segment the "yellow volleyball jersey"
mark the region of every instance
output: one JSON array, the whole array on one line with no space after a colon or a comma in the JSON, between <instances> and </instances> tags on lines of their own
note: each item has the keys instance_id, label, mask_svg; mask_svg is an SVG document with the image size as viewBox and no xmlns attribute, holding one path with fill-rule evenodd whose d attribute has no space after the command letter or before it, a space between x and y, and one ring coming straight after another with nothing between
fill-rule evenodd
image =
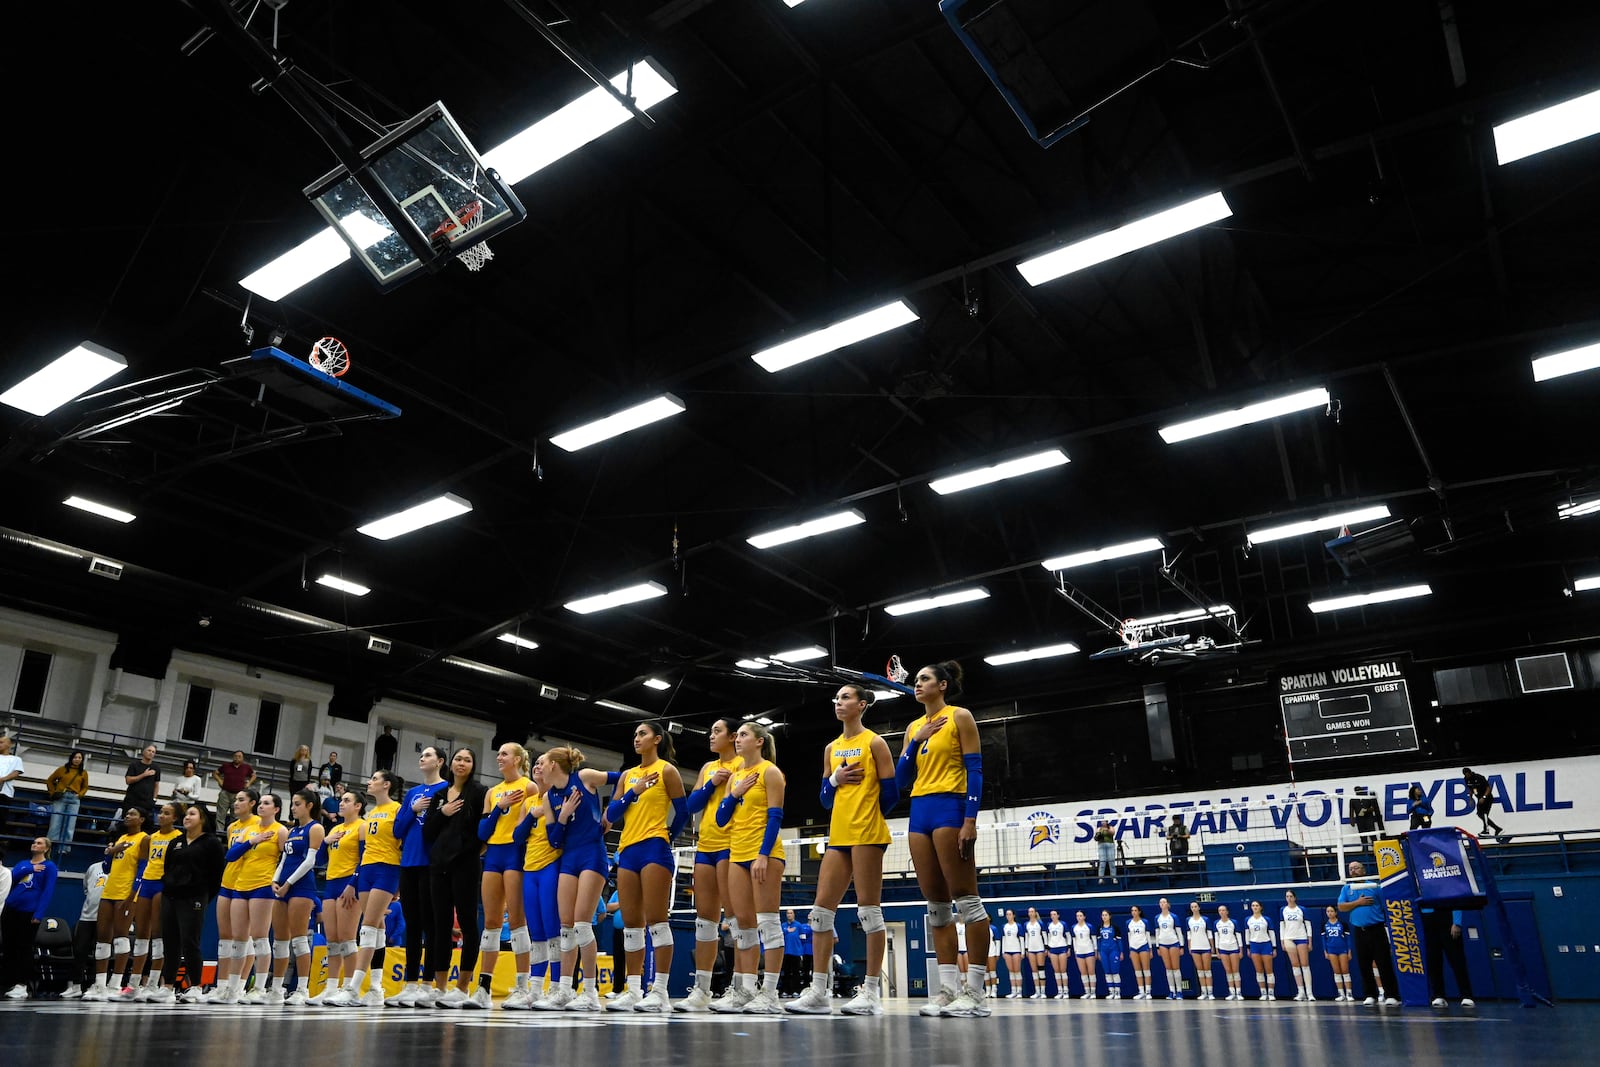
<instances>
[{"instance_id":1,"label":"yellow volleyball jersey","mask_svg":"<svg viewBox=\"0 0 1600 1067\"><path fill-rule=\"evenodd\" d=\"M117 844L128 843L128 847L112 862L103 896L107 900L126 900L131 896L137 874L142 844L149 835L141 831L121 835L117 840Z\"/></svg>"},{"instance_id":2,"label":"yellow volleyball jersey","mask_svg":"<svg viewBox=\"0 0 1600 1067\"><path fill-rule=\"evenodd\" d=\"M653 773L658 775L657 781L649 787L637 791L636 799L627 807L619 841L619 850L635 843L655 838L667 841L671 808L671 802L666 793L664 771L668 764L663 760L658 759L648 766L637 766L624 771L618 787L623 790L635 789L636 785Z\"/></svg>"},{"instance_id":3,"label":"yellow volleyball jersey","mask_svg":"<svg viewBox=\"0 0 1600 1067\"><path fill-rule=\"evenodd\" d=\"M183 831L175 828L164 832L160 831L150 834L149 856L144 875L145 881L161 881L164 877L164 868L167 849L171 842L181 836Z\"/></svg>"},{"instance_id":4,"label":"yellow volleyball jersey","mask_svg":"<svg viewBox=\"0 0 1600 1067\"><path fill-rule=\"evenodd\" d=\"M273 877L281 860L282 848L277 832L282 824L274 822L270 827L258 824L253 833L257 834L270 831L275 835L268 840L251 846L242 858L234 887L237 891L245 892L271 885Z\"/></svg>"},{"instance_id":5,"label":"yellow volleyball jersey","mask_svg":"<svg viewBox=\"0 0 1600 1067\"><path fill-rule=\"evenodd\" d=\"M259 818L254 815L248 815L229 824L227 831L227 838L229 851L242 839L258 831L259 827ZM226 864L221 884L224 889L236 890L239 874L247 858L243 856Z\"/></svg>"},{"instance_id":6,"label":"yellow volleyball jersey","mask_svg":"<svg viewBox=\"0 0 1600 1067\"><path fill-rule=\"evenodd\" d=\"M756 780L744 794L729 824L731 859L737 862L751 861L759 855L765 832L769 804L765 779L766 770L776 768L770 761L763 760L752 768L738 767L729 783L755 772ZM769 856L773 859L785 859L781 837L775 844Z\"/></svg>"},{"instance_id":7,"label":"yellow volleyball jersey","mask_svg":"<svg viewBox=\"0 0 1600 1067\"><path fill-rule=\"evenodd\" d=\"M487 843L491 845L512 843L515 829L521 819L524 808L519 804L515 804L497 818L494 829ZM512 781L500 783L488 790L489 803L498 808L500 798L519 789L523 791L525 796L531 796L537 791L534 783L525 776Z\"/></svg>"},{"instance_id":8,"label":"yellow volleyball jersey","mask_svg":"<svg viewBox=\"0 0 1600 1067\"><path fill-rule=\"evenodd\" d=\"M718 769L727 770L730 774L730 778L714 790L701 814L698 833L697 850L707 852L721 851L730 847L730 831L728 827L718 826L716 822L716 809L726 796L733 774L737 772L742 762L738 756L732 756L726 760L712 760L704 766L697 781L697 786Z\"/></svg>"},{"instance_id":9,"label":"yellow volleyball jersey","mask_svg":"<svg viewBox=\"0 0 1600 1067\"><path fill-rule=\"evenodd\" d=\"M549 841L546 817L541 814L535 821L530 831L526 848L524 870L530 872L540 870L561 857L561 850L554 848ZM543 794L534 794L523 805L523 811L533 811L543 800Z\"/></svg>"},{"instance_id":10,"label":"yellow volleyball jersey","mask_svg":"<svg viewBox=\"0 0 1600 1067\"><path fill-rule=\"evenodd\" d=\"M364 814L364 844L361 865L382 864L399 866L401 857L401 841L396 838L393 831L393 821L400 808L399 802L391 801L371 808Z\"/></svg>"},{"instance_id":11,"label":"yellow volleyball jersey","mask_svg":"<svg viewBox=\"0 0 1600 1067\"><path fill-rule=\"evenodd\" d=\"M887 845L890 841L890 830L879 806L880 774L873 751L873 742L879 737L869 729L851 737L839 736L828 746L830 774L845 764L858 765L864 769L865 777L860 783L841 785L835 792L830 822L829 846L870 845Z\"/></svg>"},{"instance_id":12,"label":"yellow volleyball jersey","mask_svg":"<svg viewBox=\"0 0 1600 1067\"><path fill-rule=\"evenodd\" d=\"M932 717L945 716L947 721L942 727L918 746L916 751L917 777L911 792L912 797L934 794L964 794L966 789L966 774L955 713L962 709L948 705ZM930 719L925 713L907 727L906 737L914 736Z\"/></svg>"},{"instance_id":13,"label":"yellow volleyball jersey","mask_svg":"<svg viewBox=\"0 0 1600 1067\"><path fill-rule=\"evenodd\" d=\"M328 853L326 876L329 880L353 877L356 872L361 854L361 849L358 832L359 822L341 824L328 833L325 843Z\"/></svg>"}]
</instances>

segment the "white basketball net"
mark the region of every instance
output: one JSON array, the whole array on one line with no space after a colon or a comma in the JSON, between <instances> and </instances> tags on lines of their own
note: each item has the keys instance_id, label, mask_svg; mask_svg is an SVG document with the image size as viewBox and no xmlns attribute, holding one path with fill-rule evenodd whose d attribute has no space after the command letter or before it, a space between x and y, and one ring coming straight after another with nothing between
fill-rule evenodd
<instances>
[{"instance_id":1,"label":"white basketball net","mask_svg":"<svg viewBox=\"0 0 1600 1067\"><path fill-rule=\"evenodd\" d=\"M480 270L484 264L493 258L493 253L485 241L457 253L456 259L464 265L469 271L476 272Z\"/></svg>"},{"instance_id":2,"label":"white basketball net","mask_svg":"<svg viewBox=\"0 0 1600 1067\"><path fill-rule=\"evenodd\" d=\"M316 343L307 361L312 368L334 377L342 375L349 367L349 357L347 349L338 339L331 337L324 337Z\"/></svg>"}]
</instances>

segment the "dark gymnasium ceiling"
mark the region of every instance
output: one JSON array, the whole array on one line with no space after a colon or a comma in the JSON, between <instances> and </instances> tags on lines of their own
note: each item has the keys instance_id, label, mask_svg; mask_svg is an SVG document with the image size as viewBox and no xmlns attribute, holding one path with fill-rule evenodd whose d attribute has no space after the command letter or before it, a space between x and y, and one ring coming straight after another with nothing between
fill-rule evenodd
<instances>
[{"instance_id":1,"label":"dark gymnasium ceiling","mask_svg":"<svg viewBox=\"0 0 1600 1067\"><path fill-rule=\"evenodd\" d=\"M175 645L336 682L346 709L388 693L617 745L634 708L692 722L722 711L792 713L803 691L723 674L735 659L820 643L848 667L962 658L973 705L1074 707L1155 677L1261 675L1276 665L1389 649L1431 656L1584 639L1600 628L1600 594L1564 596L1576 576L1600 570L1599 520L1556 521L1558 504L1600 492L1600 373L1534 384L1530 358L1600 340L1600 136L1498 167L1492 125L1600 86L1600 9L1588 4L1011 1L1039 91L1091 121L1046 150L1033 142L930 0L613 0L374 4L291 0L275 15L280 53L362 113L392 125L442 100L481 151L590 88L580 69L534 30L535 19L607 74L649 54L677 81L677 95L516 186L529 218L492 241L497 258L476 276L455 265L382 295L352 262L276 302L251 299L237 280L323 225L300 190L335 165L330 151L222 38L182 54L211 4L156 3L25 10L8 67L11 276L2 386L84 338L125 354L128 381L218 366L281 333L296 356L330 333L354 354L347 382L401 406L403 417L229 455L227 422L203 400L79 441L70 408L42 419L0 408L0 603L119 631L119 662L158 673ZM988 668L983 655L1070 639L1091 652L1118 640L1061 598L1041 559L1154 534L1206 599L1236 606L1250 644L1230 657L1156 667L1075 657ZM1227 220L1035 288L1016 269L1026 256L1218 189L1234 210ZM1244 552L1244 531L1353 504L1385 502L1411 535L1343 573L1312 535ZM899 297L918 322L775 375L751 363L755 350ZM1075 585L1120 618L1188 607L1149 556L1068 572ZM1169 447L1155 430L1179 419L1324 384L1338 405ZM685 402L682 415L574 454L550 446L550 435L664 392ZM469 499L472 514L386 543L355 533L359 524L441 491ZM952 496L931 493L928 478L1056 446L1071 464ZM767 552L747 535L853 506L866 524ZM1427 581L1432 598L1314 617L1309 598ZM561 607L572 598L647 579L668 587L662 599L582 617ZM882 604L970 583L993 594L978 603L894 619ZM69 492L109 500L139 515L126 527L61 506ZM39 543L67 546L126 564L118 583ZM303 582L327 570L372 587L362 599ZM252 32L271 42L274 9L243 4ZM493 639L509 629L540 644L528 652ZM244 606L249 601L312 617L301 622ZM387 656L366 650L369 633L394 642Z\"/></svg>"}]
</instances>

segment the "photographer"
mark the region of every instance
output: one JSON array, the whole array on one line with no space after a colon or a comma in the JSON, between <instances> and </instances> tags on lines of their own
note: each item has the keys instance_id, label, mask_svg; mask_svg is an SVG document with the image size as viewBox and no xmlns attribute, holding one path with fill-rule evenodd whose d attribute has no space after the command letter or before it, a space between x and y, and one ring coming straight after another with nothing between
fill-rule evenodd
<instances>
[{"instance_id":1,"label":"photographer","mask_svg":"<svg viewBox=\"0 0 1600 1067\"><path fill-rule=\"evenodd\" d=\"M1376 797L1371 794L1369 787L1363 785L1355 786L1353 797L1348 806L1347 820L1355 829L1361 841L1363 849L1370 849L1377 837L1385 832L1381 807Z\"/></svg>"}]
</instances>

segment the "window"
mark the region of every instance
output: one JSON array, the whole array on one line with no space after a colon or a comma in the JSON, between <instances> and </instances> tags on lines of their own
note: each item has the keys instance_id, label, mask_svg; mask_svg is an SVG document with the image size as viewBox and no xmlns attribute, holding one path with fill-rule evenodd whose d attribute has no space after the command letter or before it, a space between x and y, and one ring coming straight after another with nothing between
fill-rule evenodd
<instances>
[{"instance_id":1,"label":"window","mask_svg":"<svg viewBox=\"0 0 1600 1067\"><path fill-rule=\"evenodd\" d=\"M281 709L281 701L274 698L262 698L260 705L252 752L269 755L275 752Z\"/></svg>"},{"instance_id":2,"label":"window","mask_svg":"<svg viewBox=\"0 0 1600 1067\"><path fill-rule=\"evenodd\" d=\"M38 714L42 713L53 657L50 653L30 649L24 650L12 706L15 711Z\"/></svg>"},{"instance_id":3,"label":"window","mask_svg":"<svg viewBox=\"0 0 1600 1067\"><path fill-rule=\"evenodd\" d=\"M210 687L195 683L190 683L181 734L182 741L204 743L206 734L213 691Z\"/></svg>"}]
</instances>

